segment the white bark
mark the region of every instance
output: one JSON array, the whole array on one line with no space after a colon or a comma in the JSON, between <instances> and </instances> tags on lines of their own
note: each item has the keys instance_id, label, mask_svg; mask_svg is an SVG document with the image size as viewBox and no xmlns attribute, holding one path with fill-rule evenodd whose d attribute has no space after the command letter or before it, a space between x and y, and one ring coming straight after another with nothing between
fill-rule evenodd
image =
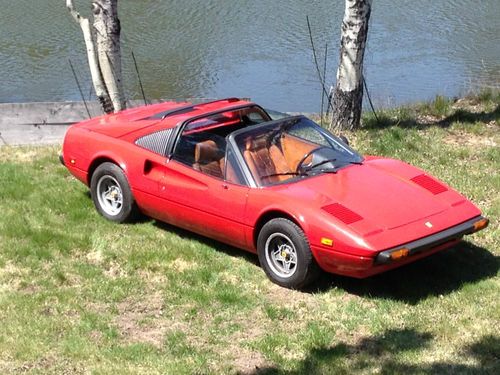
<instances>
[{"instance_id":1,"label":"white bark","mask_svg":"<svg viewBox=\"0 0 500 375\"><path fill-rule=\"evenodd\" d=\"M112 101L115 112L125 109L125 101L122 80L121 55L120 44L120 24L117 13L117 0L94 0L92 3L92 9L94 16L94 22L93 26L95 30L97 49L97 54L102 75L111 100Z\"/></svg>"},{"instance_id":2,"label":"white bark","mask_svg":"<svg viewBox=\"0 0 500 375\"><path fill-rule=\"evenodd\" d=\"M332 105L333 109L331 127L333 128L350 129L359 128L362 108L363 88L363 66L364 52L366 44L372 0L346 0L345 12L342 25L341 34L341 39L340 60L337 72L337 81L335 91L332 100Z\"/></svg>"},{"instance_id":3,"label":"white bark","mask_svg":"<svg viewBox=\"0 0 500 375\"><path fill-rule=\"evenodd\" d=\"M110 99L104 82L101 74L94 41L89 20L81 16L76 10L74 6L73 0L66 0L66 6L74 19L80 26L82 30L86 47L89 67L91 74L92 82L97 96L102 103L109 103Z\"/></svg>"},{"instance_id":4,"label":"white bark","mask_svg":"<svg viewBox=\"0 0 500 375\"><path fill-rule=\"evenodd\" d=\"M343 91L352 91L357 88L362 79L363 58L366 41L366 37L358 37L366 32L368 21L366 17L370 15L370 12L372 0L359 1L353 0L346 0L346 4L342 30L342 39L343 43L342 48L343 52L337 73L337 80L339 84L339 88Z\"/></svg>"}]
</instances>

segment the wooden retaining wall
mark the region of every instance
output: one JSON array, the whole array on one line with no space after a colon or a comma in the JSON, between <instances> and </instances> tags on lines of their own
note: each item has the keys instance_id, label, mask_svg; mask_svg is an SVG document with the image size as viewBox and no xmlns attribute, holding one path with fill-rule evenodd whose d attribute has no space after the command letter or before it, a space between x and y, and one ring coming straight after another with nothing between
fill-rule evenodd
<instances>
[{"instance_id":1,"label":"wooden retaining wall","mask_svg":"<svg viewBox=\"0 0 500 375\"><path fill-rule=\"evenodd\" d=\"M51 103L0 103L0 145L54 144L62 142L65 133L68 126L75 122L81 121L89 117L82 102L53 102ZM90 112L94 116L102 114L99 104L96 102L88 103Z\"/></svg>"},{"instance_id":2,"label":"wooden retaining wall","mask_svg":"<svg viewBox=\"0 0 500 375\"><path fill-rule=\"evenodd\" d=\"M87 119L88 115L83 102L33 102L31 103L0 103L0 147L6 145L54 144L62 143L66 129L72 124ZM91 102L87 104L92 117L100 115L103 113L98 102ZM171 101L185 101L193 103L198 103L212 100L207 98L188 98L184 99L175 99ZM144 104L143 101L134 101L127 102L127 106L130 108ZM158 99L151 102L158 103Z\"/></svg>"}]
</instances>

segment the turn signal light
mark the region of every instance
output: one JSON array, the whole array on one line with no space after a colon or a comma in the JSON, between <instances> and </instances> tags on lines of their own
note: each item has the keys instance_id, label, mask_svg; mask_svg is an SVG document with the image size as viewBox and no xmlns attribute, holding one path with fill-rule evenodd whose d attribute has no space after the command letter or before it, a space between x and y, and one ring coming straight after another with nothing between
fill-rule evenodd
<instances>
[{"instance_id":1,"label":"turn signal light","mask_svg":"<svg viewBox=\"0 0 500 375\"><path fill-rule=\"evenodd\" d=\"M478 221L473 224L474 230L476 232L483 229L487 227L489 223L489 220L486 218L484 218Z\"/></svg>"},{"instance_id":2,"label":"turn signal light","mask_svg":"<svg viewBox=\"0 0 500 375\"><path fill-rule=\"evenodd\" d=\"M392 260L398 260L405 257L409 255L410 251L410 250L406 248L401 248L403 249L394 250L396 251L391 252L390 256Z\"/></svg>"},{"instance_id":3,"label":"turn signal light","mask_svg":"<svg viewBox=\"0 0 500 375\"><path fill-rule=\"evenodd\" d=\"M321 238L321 244L327 246L331 246L329 247L333 246L333 240L328 238L323 238L325 237Z\"/></svg>"}]
</instances>

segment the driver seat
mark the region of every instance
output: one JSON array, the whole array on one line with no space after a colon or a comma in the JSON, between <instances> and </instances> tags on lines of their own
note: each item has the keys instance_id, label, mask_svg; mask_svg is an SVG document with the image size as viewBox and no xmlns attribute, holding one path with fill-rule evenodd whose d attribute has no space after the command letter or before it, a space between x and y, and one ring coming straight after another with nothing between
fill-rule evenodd
<instances>
[{"instance_id":1,"label":"driver seat","mask_svg":"<svg viewBox=\"0 0 500 375\"><path fill-rule=\"evenodd\" d=\"M248 138L245 143L245 150L243 154L244 158L257 182L259 185L282 181L290 178L290 176L285 175L281 176L263 177L266 176L284 173L289 173L293 172L290 170L281 150L275 145L268 146L265 138L260 138L256 139Z\"/></svg>"}]
</instances>

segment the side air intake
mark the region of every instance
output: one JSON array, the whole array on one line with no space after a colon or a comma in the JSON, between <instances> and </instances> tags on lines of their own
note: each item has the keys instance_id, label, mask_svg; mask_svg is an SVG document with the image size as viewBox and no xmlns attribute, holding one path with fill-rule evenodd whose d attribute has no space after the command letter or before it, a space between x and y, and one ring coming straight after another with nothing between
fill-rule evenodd
<instances>
[{"instance_id":1,"label":"side air intake","mask_svg":"<svg viewBox=\"0 0 500 375\"><path fill-rule=\"evenodd\" d=\"M359 221L363 219L363 217L344 206L338 203L335 203L322 207L322 209L340 220L346 224L351 224L355 222Z\"/></svg>"},{"instance_id":2,"label":"side air intake","mask_svg":"<svg viewBox=\"0 0 500 375\"><path fill-rule=\"evenodd\" d=\"M427 175L423 174L415 177L411 179L411 181L417 184L426 189L435 195L442 193L448 190L445 186Z\"/></svg>"}]
</instances>

